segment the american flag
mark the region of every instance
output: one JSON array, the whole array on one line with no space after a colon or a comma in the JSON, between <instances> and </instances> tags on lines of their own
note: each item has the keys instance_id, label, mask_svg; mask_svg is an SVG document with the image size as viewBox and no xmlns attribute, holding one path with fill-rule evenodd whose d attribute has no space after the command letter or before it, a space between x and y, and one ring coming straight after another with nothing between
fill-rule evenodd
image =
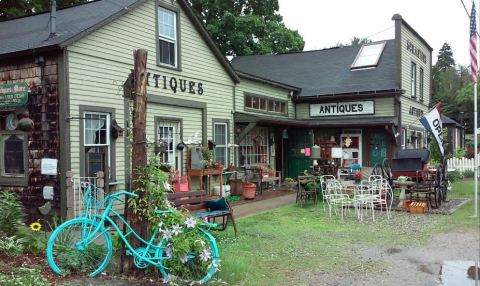
<instances>
[{"instance_id":1,"label":"american flag","mask_svg":"<svg viewBox=\"0 0 480 286\"><path fill-rule=\"evenodd\" d=\"M476 21L476 17L475 5L473 1L472 6L472 8L470 16L470 57L471 61L470 68L470 75L473 82L476 83L477 81L478 62L477 59L477 40Z\"/></svg>"}]
</instances>

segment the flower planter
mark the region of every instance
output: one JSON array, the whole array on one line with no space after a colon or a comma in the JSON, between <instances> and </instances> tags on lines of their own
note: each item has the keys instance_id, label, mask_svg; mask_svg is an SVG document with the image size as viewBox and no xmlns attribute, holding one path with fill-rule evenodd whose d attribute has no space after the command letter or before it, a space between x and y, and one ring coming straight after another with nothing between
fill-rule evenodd
<instances>
[{"instance_id":1,"label":"flower planter","mask_svg":"<svg viewBox=\"0 0 480 286\"><path fill-rule=\"evenodd\" d=\"M253 199L255 198L256 188L256 184L252 183L243 183L242 186L243 191L243 195L244 199Z\"/></svg>"}]
</instances>

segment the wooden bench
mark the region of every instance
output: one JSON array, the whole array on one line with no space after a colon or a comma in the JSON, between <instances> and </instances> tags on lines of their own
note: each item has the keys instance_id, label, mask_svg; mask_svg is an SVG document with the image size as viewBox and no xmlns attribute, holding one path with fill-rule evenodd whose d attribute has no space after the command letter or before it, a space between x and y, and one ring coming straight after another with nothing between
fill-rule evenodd
<instances>
[{"instance_id":1,"label":"wooden bench","mask_svg":"<svg viewBox=\"0 0 480 286\"><path fill-rule=\"evenodd\" d=\"M257 193L262 194L262 187L264 183L268 186L270 183L274 187L279 186L282 180L280 171L270 170L266 168L259 164L252 164L250 165L246 165L245 168L246 174L249 180L257 184Z\"/></svg>"},{"instance_id":2,"label":"wooden bench","mask_svg":"<svg viewBox=\"0 0 480 286\"><path fill-rule=\"evenodd\" d=\"M216 230L225 230L227 226L229 219L233 225L236 239L238 236L237 231L237 227L235 222L232 209L229 203L225 199L225 208L221 209L213 209L208 206L214 206L213 200L209 200L207 195L205 191L192 191L190 192L181 192L168 194L167 199L172 203L178 208L181 209L182 208L188 210L194 217L201 218L206 218L210 221L216 222L215 221L216 218L222 218L222 222Z\"/></svg>"}]
</instances>

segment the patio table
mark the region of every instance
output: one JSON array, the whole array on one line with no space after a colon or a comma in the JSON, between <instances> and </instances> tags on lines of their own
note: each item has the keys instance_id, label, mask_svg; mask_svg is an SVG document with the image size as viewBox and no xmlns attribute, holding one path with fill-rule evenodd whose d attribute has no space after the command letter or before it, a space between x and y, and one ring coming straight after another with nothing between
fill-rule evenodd
<instances>
[{"instance_id":1,"label":"patio table","mask_svg":"<svg viewBox=\"0 0 480 286\"><path fill-rule=\"evenodd\" d=\"M406 190L407 188L412 186L415 185L415 182L411 181L397 180L393 180L393 183L394 187L399 187L401 191L400 194L399 199L400 201L397 207L403 207L404 200L406 199Z\"/></svg>"}]
</instances>

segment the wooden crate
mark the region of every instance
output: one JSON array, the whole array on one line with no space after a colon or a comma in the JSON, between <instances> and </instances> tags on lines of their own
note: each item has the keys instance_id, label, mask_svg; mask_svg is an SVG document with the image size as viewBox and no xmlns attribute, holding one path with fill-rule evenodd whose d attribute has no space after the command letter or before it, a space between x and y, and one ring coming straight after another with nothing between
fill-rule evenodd
<instances>
[{"instance_id":1,"label":"wooden crate","mask_svg":"<svg viewBox=\"0 0 480 286\"><path fill-rule=\"evenodd\" d=\"M422 214L426 212L427 210L427 203L425 202L414 201L410 203L409 208L410 212L414 214Z\"/></svg>"}]
</instances>

